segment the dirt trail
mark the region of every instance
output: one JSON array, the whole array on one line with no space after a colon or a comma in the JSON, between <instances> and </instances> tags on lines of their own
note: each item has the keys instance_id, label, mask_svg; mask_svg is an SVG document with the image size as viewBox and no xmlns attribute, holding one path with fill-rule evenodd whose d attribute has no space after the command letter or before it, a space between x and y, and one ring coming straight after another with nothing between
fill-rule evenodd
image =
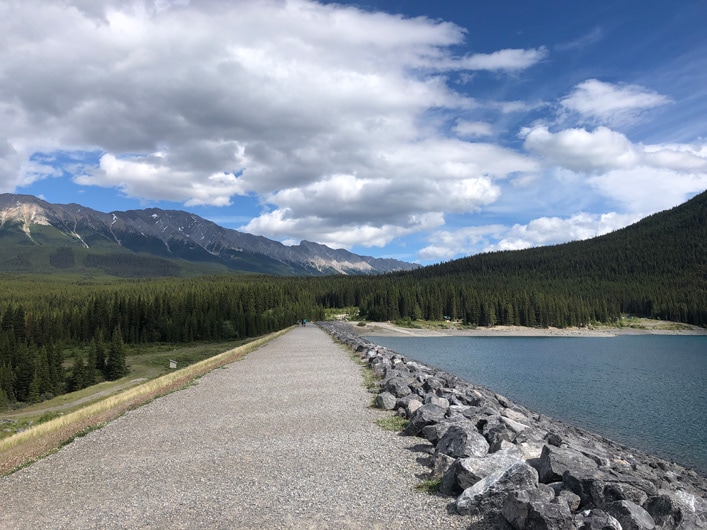
<instances>
[{"instance_id":1,"label":"dirt trail","mask_svg":"<svg viewBox=\"0 0 707 530\"><path fill-rule=\"evenodd\" d=\"M145 381L147 381L147 378L137 378L125 382L102 391L97 392L87 396L60 405L35 408L30 411L20 411L8 414L1 414L0 419L11 419L20 417L41 415L50 412L58 412L70 409L78 406L87 403L115 394Z\"/></svg>"}]
</instances>

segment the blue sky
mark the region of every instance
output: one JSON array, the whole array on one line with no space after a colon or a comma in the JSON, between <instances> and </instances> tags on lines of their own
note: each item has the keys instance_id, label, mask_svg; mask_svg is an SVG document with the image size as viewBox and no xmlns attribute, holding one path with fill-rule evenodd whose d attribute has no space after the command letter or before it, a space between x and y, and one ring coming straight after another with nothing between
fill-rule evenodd
<instances>
[{"instance_id":1,"label":"blue sky","mask_svg":"<svg viewBox=\"0 0 707 530\"><path fill-rule=\"evenodd\" d=\"M683 202L707 188L707 4L703 0L580 2L540 1L379 1L330 3L305 0L142 0L67 0L60 2L0 0L0 192L33 194L57 204L74 202L105 212L149 207L188 210L225 226L293 244L305 239L367 255L395 258L427 264L487 251L553 244L601 235Z\"/></svg>"}]
</instances>

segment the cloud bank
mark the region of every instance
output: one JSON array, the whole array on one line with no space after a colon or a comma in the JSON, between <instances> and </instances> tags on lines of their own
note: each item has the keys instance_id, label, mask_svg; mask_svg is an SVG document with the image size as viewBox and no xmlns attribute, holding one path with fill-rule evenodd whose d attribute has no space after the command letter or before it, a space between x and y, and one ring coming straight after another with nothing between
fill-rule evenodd
<instances>
[{"instance_id":1,"label":"cloud bank","mask_svg":"<svg viewBox=\"0 0 707 530\"><path fill-rule=\"evenodd\" d=\"M242 229L282 240L312 239L337 247L381 247L410 234L432 235L435 242L420 253L418 259L440 259L474 251L521 247L596 234L676 202L707 186L707 152L704 143L644 145L630 140L621 128L671 104L672 99L643 86L589 79L571 87L557 101L481 100L473 96L473 78L479 73L516 80L550 60L550 47L540 43L525 49L510 47L482 53L465 51L467 31L451 22L366 11L355 7L304 0L168 1L9 0L0 5L0 192L70 173L76 184L116 189L129 196L152 201L173 201L189 206L229 206L236 197L257 197L263 210ZM557 172L568 172L598 194L624 206L624 214L578 212L565 218L528 219L527 224L457 229L447 225L449 217L472 215L497 203L517 185L527 186ZM506 114L533 113L514 144L498 140ZM58 151L71 160L71 166L56 164ZM81 160L82 153L97 153L97 161ZM536 115L555 108L539 122Z\"/></svg>"}]
</instances>

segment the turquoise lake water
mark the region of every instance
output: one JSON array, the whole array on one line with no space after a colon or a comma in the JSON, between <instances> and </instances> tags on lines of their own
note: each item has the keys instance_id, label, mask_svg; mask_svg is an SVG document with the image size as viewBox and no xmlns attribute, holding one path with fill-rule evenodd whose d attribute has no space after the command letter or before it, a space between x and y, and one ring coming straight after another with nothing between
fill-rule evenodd
<instances>
[{"instance_id":1,"label":"turquoise lake water","mask_svg":"<svg viewBox=\"0 0 707 530\"><path fill-rule=\"evenodd\" d=\"M530 409L606 436L616 441L677 462L707 474L707 336L632 335L612 337L365 337L370 341L504 395Z\"/></svg>"}]
</instances>

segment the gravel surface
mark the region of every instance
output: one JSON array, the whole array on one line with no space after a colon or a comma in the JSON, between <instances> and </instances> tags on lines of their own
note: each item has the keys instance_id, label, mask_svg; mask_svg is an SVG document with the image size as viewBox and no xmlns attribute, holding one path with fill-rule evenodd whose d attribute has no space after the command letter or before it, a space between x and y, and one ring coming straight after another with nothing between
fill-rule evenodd
<instances>
[{"instance_id":1,"label":"gravel surface","mask_svg":"<svg viewBox=\"0 0 707 530\"><path fill-rule=\"evenodd\" d=\"M156 400L75 441L53 455L0 480L0 528L24 529L201 528L382 528L468 528L470 519L447 512L452 499L423 493L414 490L426 469L417 460L424 456L424 440L399 436L375 425L375 420L389 414L370 408L371 396L362 385L361 371L345 349L317 327L298 327L248 355L245 359L209 373L188 388Z\"/></svg>"}]
</instances>

